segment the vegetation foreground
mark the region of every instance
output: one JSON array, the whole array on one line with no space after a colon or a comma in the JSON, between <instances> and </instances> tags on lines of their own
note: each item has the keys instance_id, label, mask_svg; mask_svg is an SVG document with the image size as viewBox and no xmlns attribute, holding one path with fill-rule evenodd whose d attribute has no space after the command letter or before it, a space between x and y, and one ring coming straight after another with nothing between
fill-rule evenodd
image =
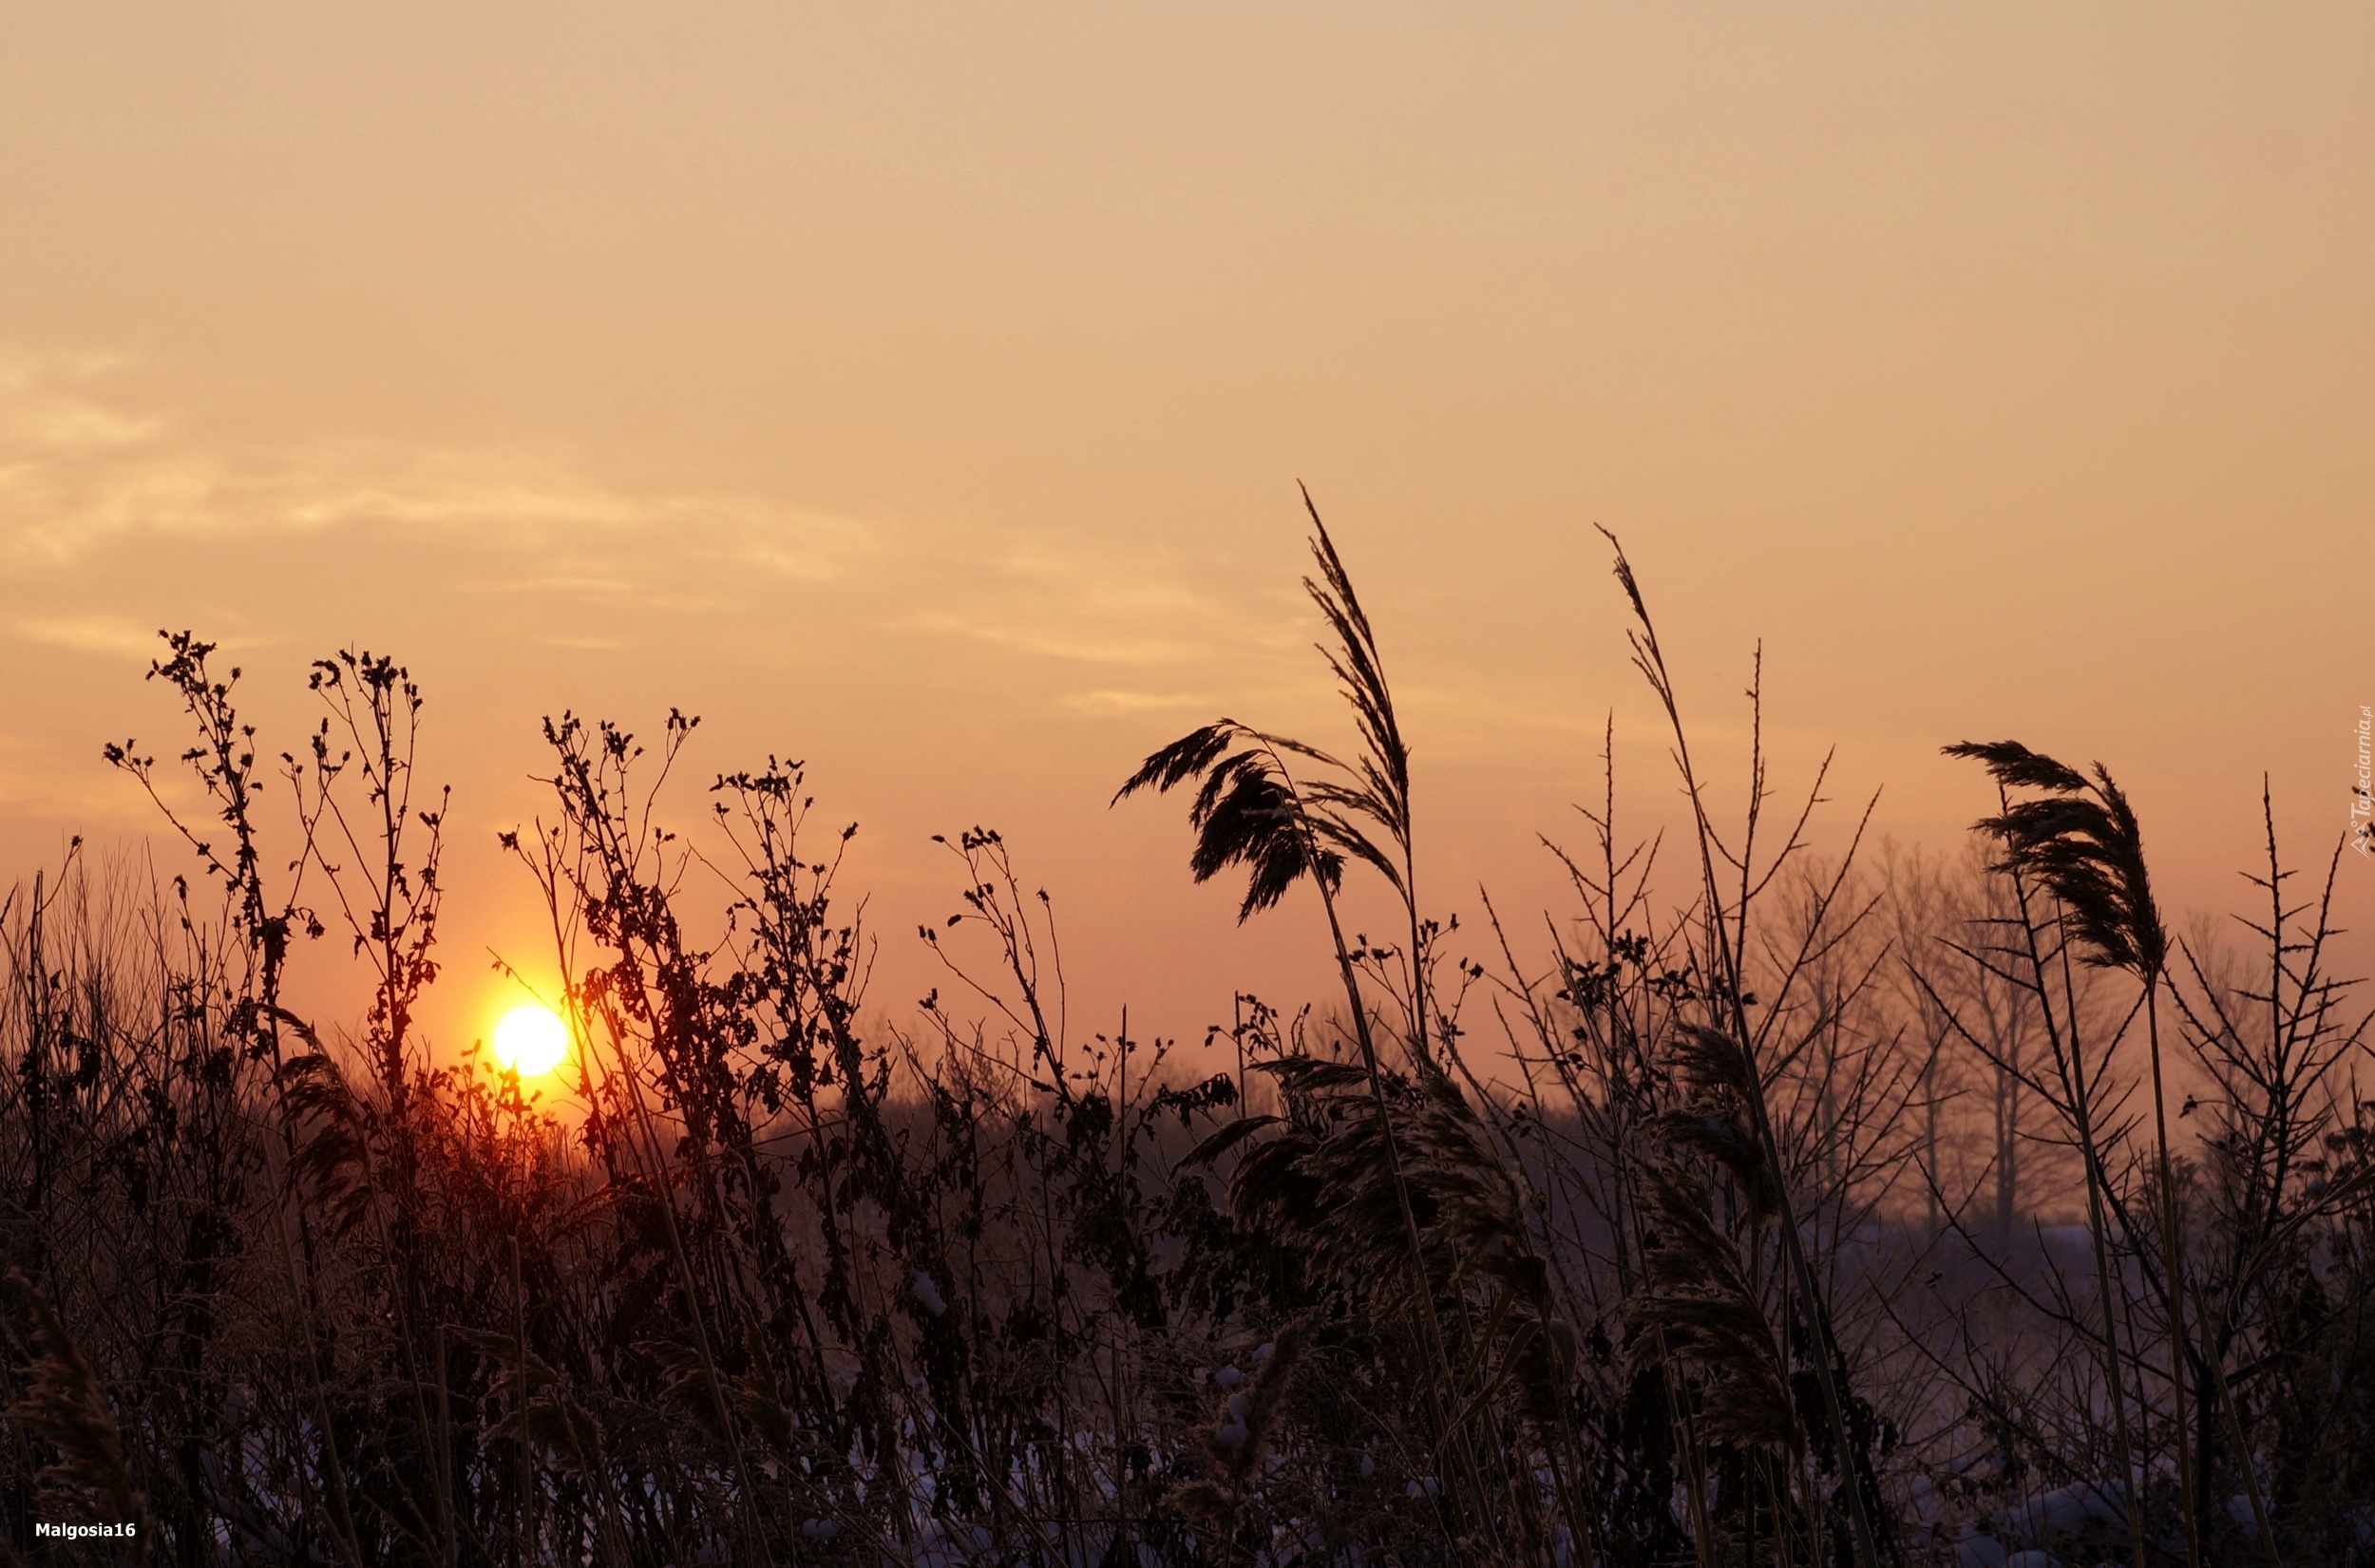
<instances>
[{"instance_id":1,"label":"vegetation foreground","mask_svg":"<svg viewBox=\"0 0 2375 1568\"><path fill-rule=\"evenodd\" d=\"M1737 821L1709 799L1640 586L1618 553L1638 669L1671 723L1688 831L1637 844L1615 822L1614 765L1547 934L1431 917L1416 878L1408 753L1371 628L1316 511L1314 599L1358 739L1348 757L1224 719L1149 757L1120 795L1186 793L1195 878L1243 877L1243 913L1325 933L1342 990L1318 1011L1238 999L1229 1070L1198 1082L1151 1044L1067 1027L1052 906L980 828L951 842L962 908L924 932L950 978L906 1028L860 1018L871 944L834 880L851 829L815 831L798 764L716 777L700 831L671 832L661 794L694 722L673 713L653 754L612 725L549 721L554 815L503 841L546 898L582 1117L558 1122L488 1061L431 1067L413 1014L436 973L444 802L413 787L420 692L392 660L351 652L313 667L325 717L305 748L269 760L205 645L182 633L152 671L185 705L203 822L129 742L106 753L155 795L199 864L162 884L79 855L10 897L0 1028L0 1560L379 1564L1742 1565L2375 1563L2375 1191L2366 1016L2326 965L2339 842L2317 882L2295 883L2270 833L2241 940L2164 929L2132 808L2113 780L2005 743L1958 746L1992 804L1968 860L1808 852L1809 813L1771 817L1761 753ZM360 1020L307 1018L288 1004L290 972L315 941L352 948L374 980ZM61 1546L37 1524L137 1524L137 1535Z\"/></svg>"}]
</instances>

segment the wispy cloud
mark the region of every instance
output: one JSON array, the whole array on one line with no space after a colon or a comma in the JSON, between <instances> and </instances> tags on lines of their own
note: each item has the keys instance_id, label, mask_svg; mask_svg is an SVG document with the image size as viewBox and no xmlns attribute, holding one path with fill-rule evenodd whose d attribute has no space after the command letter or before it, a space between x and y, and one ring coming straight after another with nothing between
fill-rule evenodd
<instances>
[{"instance_id":1,"label":"wispy cloud","mask_svg":"<svg viewBox=\"0 0 2375 1568\"><path fill-rule=\"evenodd\" d=\"M621 597L635 591L637 584L624 576L580 574L544 573L526 576L475 578L459 585L468 592L488 595L518 595L601 599Z\"/></svg>"},{"instance_id":2,"label":"wispy cloud","mask_svg":"<svg viewBox=\"0 0 2375 1568\"><path fill-rule=\"evenodd\" d=\"M1056 659L1097 664L1147 666L1181 663L1204 654L1205 645L1182 638L1134 633L1123 630L1045 620L1031 625L1013 615L935 610L907 615L901 624L912 629L960 637L1005 650Z\"/></svg>"},{"instance_id":3,"label":"wispy cloud","mask_svg":"<svg viewBox=\"0 0 2375 1568\"><path fill-rule=\"evenodd\" d=\"M1270 603L1220 592L1212 584L1217 569L1167 549L1130 549L1100 540L1040 532L995 537L940 550L935 576L890 623L894 630L959 639L990 649L1072 663L1138 670L1194 667L1207 683L1212 666L1263 658L1306 640L1299 629L1273 616ZM1076 711L1117 712L1125 706L1188 706L1188 699L1159 697L1133 683L1116 684L1057 700Z\"/></svg>"},{"instance_id":4,"label":"wispy cloud","mask_svg":"<svg viewBox=\"0 0 2375 1568\"><path fill-rule=\"evenodd\" d=\"M165 645L160 628L108 613L73 613L16 617L5 623L6 632L14 638L39 646L116 658L134 658L143 662L163 655ZM234 631L227 633L218 630L209 639L212 646L232 652L274 646L280 640L276 636Z\"/></svg>"},{"instance_id":5,"label":"wispy cloud","mask_svg":"<svg viewBox=\"0 0 2375 1568\"><path fill-rule=\"evenodd\" d=\"M122 616L105 614L72 615L19 618L11 623L11 630L21 638L41 645L86 652L146 658L161 647L155 629L138 626Z\"/></svg>"},{"instance_id":6,"label":"wispy cloud","mask_svg":"<svg viewBox=\"0 0 2375 1568\"><path fill-rule=\"evenodd\" d=\"M1118 690L1097 690L1062 694L1055 699L1058 706L1086 714L1101 716L1145 712L1208 708L1217 707L1216 700L1206 694Z\"/></svg>"},{"instance_id":7,"label":"wispy cloud","mask_svg":"<svg viewBox=\"0 0 2375 1568\"><path fill-rule=\"evenodd\" d=\"M610 568L620 549L662 535L686 560L800 581L833 581L884 551L889 530L864 522L731 493L644 493L607 483L566 454L512 449L424 447L360 439L239 446L208 444L164 415L124 408L106 396L109 374L126 362L106 356L35 356L0 349L0 571L70 563L103 543L140 534L208 538L370 528L467 535L482 543L517 546L523 562L520 590L581 592L626 579Z\"/></svg>"},{"instance_id":8,"label":"wispy cloud","mask_svg":"<svg viewBox=\"0 0 2375 1568\"><path fill-rule=\"evenodd\" d=\"M0 579L25 582L28 614L0 628L31 644L123 658L153 653L153 628L120 614L68 613L148 602L187 624L182 588L138 563L153 541L159 562L213 555L228 582L246 570L339 604L379 570L404 575L412 606L434 605L440 593L478 599L478 611L429 610L446 627L486 617L531 645L584 650L650 645L669 628L746 629L758 614L826 632L835 646L883 649L894 662L919 642L968 658L1036 659L1073 668L1037 705L1090 718L1211 708L1205 692L1278 685L1290 664L1303 678L1313 619L1299 596L1233 584L1227 564L1183 547L964 517L860 518L747 492L623 484L573 451L414 445L363 438L238 444L214 440L193 421L141 406L124 389L124 359L11 354L0 347ZM334 538L335 548L308 550L294 575L276 576L295 541ZM207 627L238 622L234 603L208 607Z\"/></svg>"},{"instance_id":9,"label":"wispy cloud","mask_svg":"<svg viewBox=\"0 0 2375 1568\"><path fill-rule=\"evenodd\" d=\"M114 356L31 356L0 350L0 450L32 449L65 453L91 453L125 449L154 439L162 426L159 420L127 416L68 388L124 363Z\"/></svg>"}]
</instances>

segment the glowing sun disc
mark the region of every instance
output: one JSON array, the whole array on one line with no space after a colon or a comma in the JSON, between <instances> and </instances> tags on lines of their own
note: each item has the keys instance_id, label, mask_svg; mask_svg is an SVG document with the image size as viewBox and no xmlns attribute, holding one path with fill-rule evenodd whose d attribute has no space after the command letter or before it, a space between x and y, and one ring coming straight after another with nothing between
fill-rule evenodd
<instances>
[{"instance_id":1,"label":"glowing sun disc","mask_svg":"<svg viewBox=\"0 0 2375 1568\"><path fill-rule=\"evenodd\" d=\"M531 1002L513 1009L496 1026L492 1042L494 1053L503 1066L525 1077L541 1075L553 1070L568 1053L569 1034L565 1023L549 1010Z\"/></svg>"}]
</instances>

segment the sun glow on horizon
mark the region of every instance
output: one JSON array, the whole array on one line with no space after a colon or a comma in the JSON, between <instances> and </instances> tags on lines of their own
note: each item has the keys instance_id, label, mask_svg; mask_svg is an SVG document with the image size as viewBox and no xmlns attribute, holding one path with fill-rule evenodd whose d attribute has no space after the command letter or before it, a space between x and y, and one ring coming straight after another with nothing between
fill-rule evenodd
<instances>
[{"instance_id":1,"label":"sun glow on horizon","mask_svg":"<svg viewBox=\"0 0 2375 1568\"><path fill-rule=\"evenodd\" d=\"M553 1071L568 1054L569 1033L566 1024L546 1007L530 1002L512 1009L497 1023L491 1043L494 1054L503 1067L527 1078Z\"/></svg>"}]
</instances>

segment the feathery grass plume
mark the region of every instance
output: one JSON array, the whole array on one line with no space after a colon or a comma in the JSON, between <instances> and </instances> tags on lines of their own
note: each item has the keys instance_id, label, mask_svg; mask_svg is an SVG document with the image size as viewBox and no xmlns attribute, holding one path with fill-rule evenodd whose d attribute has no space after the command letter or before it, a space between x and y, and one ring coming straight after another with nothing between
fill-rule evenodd
<instances>
[{"instance_id":1,"label":"feathery grass plume","mask_svg":"<svg viewBox=\"0 0 2375 1568\"><path fill-rule=\"evenodd\" d=\"M1232 1481L1241 1483L1260 1462L1276 1421L1278 1412L1308 1339L1308 1329L1298 1319L1277 1332L1270 1356L1261 1363L1247 1387L1229 1395L1228 1415L1243 1426L1242 1437L1232 1445L1224 1446L1214 1439L1207 1439L1207 1453L1230 1474Z\"/></svg>"},{"instance_id":2,"label":"feathery grass plume","mask_svg":"<svg viewBox=\"0 0 2375 1568\"><path fill-rule=\"evenodd\" d=\"M1359 1065L1295 1056L1252 1065L1274 1077L1292 1112L1288 1118L1244 1118L1206 1142L1195 1153L1204 1158L1242 1140L1267 1122L1282 1129L1244 1151L1229 1180L1230 1207L1240 1223L1277 1240L1307 1249L1323 1275L1358 1275L1389 1292L1396 1279L1411 1289L1412 1237L1403 1221L1379 1119L1366 1103L1368 1075ZM1388 1091L1406 1105L1411 1093L1405 1081L1396 1081ZM1413 1172L1401 1173L1415 1200L1419 1197Z\"/></svg>"},{"instance_id":3,"label":"feathery grass plume","mask_svg":"<svg viewBox=\"0 0 2375 1568\"><path fill-rule=\"evenodd\" d=\"M1448 1076L1434 1073L1422 1085L1422 1106L1412 1140L1423 1182L1436 1214L1433 1233L1455 1265L1454 1285L1463 1277L1485 1283L1494 1293L1485 1347L1499 1353L1501 1369L1470 1397L1472 1414L1503 1378L1515 1384L1523 1412L1550 1437L1566 1418L1564 1400L1573 1385L1578 1338L1554 1300L1549 1269L1528 1224L1518 1181L1492 1144L1477 1111Z\"/></svg>"},{"instance_id":4,"label":"feathery grass plume","mask_svg":"<svg viewBox=\"0 0 2375 1568\"><path fill-rule=\"evenodd\" d=\"M1704 1185L1669 1160L1653 1155L1639 1162L1643 1210L1653 1243L1644 1253L1644 1281L1624 1306L1632 1332L1625 1363L1628 1377L1664 1356L1698 1367L1707 1374L1697 1417L1711 1438L1739 1446L1797 1450L1804 1442L1783 1371L1776 1337L1730 1242L1712 1219Z\"/></svg>"},{"instance_id":5,"label":"feathery grass plume","mask_svg":"<svg viewBox=\"0 0 2375 1568\"><path fill-rule=\"evenodd\" d=\"M2169 946L2151 887L2137 816L2106 767L2097 761L2092 779L2015 741L1960 743L1944 747L1944 754L1980 761L1996 781L2006 803L2001 814L1975 823L1975 830L1998 841L2004 852L1995 869L2040 881L2059 901L2062 933L2080 943L2082 963L2130 972L2142 985L2153 1087L2165 1303L2170 1324L2171 1398L2189 1561L2200 1568L2201 1542L2187 1407L2184 1261L2176 1216L2179 1200L2170 1151L2157 1021L2157 994ZM2012 802L2010 789L2042 791L2037 797Z\"/></svg>"},{"instance_id":6,"label":"feathery grass plume","mask_svg":"<svg viewBox=\"0 0 2375 1568\"><path fill-rule=\"evenodd\" d=\"M2097 966L2124 969L2146 980L2161 973L2169 946L2150 884L2135 812L2108 771L2098 762L2091 779L2012 740L1994 743L1960 743L1944 748L1946 755L1979 760L2003 787L2046 791L2043 796L2009 804L2001 815L1980 821L1975 829L1999 841L2005 852L1997 868L2032 877L2048 888L2062 904L2065 929L2084 945L2083 960Z\"/></svg>"},{"instance_id":7,"label":"feathery grass plume","mask_svg":"<svg viewBox=\"0 0 2375 1568\"><path fill-rule=\"evenodd\" d=\"M1412 830L1408 748L1401 736L1374 633L1350 579L1306 489L1302 498L1315 529L1313 550L1324 581L1302 580L1304 589L1336 633L1337 648L1320 647L1354 712L1364 745L1358 770L1361 783L1354 787L1324 782L1320 787L1320 803L1351 808L1379 822L1407 855ZM1402 885L1390 865L1382 868L1399 889Z\"/></svg>"},{"instance_id":8,"label":"feathery grass plume","mask_svg":"<svg viewBox=\"0 0 2375 1568\"><path fill-rule=\"evenodd\" d=\"M1694 1153L1721 1168L1731 1180L1745 1210L1759 1224L1776 1219L1780 1211L1780 1179L1755 1130L1747 1098L1757 1090L1749 1053L1728 1034L1701 1026L1682 1023L1674 1030L1668 1053L1682 1079L1700 1092L1688 1106L1660 1112L1651 1118L1647 1128L1670 1149Z\"/></svg>"},{"instance_id":9,"label":"feathery grass plume","mask_svg":"<svg viewBox=\"0 0 2375 1568\"><path fill-rule=\"evenodd\" d=\"M46 1297L20 1271L11 1269L6 1276L10 1293L31 1320L34 1358L27 1391L4 1412L7 1423L25 1437L55 1447L59 1457L33 1476L40 1505L49 1517L80 1522L141 1524L145 1519L145 1502L134 1487L124 1461L116 1423L91 1367Z\"/></svg>"},{"instance_id":10,"label":"feathery grass plume","mask_svg":"<svg viewBox=\"0 0 2375 1568\"><path fill-rule=\"evenodd\" d=\"M1492 1150L1475 1112L1447 1076L1390 1082L1388 1122L1382 1124L1368 1097L1367 1073L1356 1064L1293 1056L1254 1066L1277 1078L1287 1115L1242 1118L1205 1142L1196 1154L1244 1147L1229 1187L1232 1211L1243 1229L1307 1260L1312 1275L1420 1329L1428 1305L1443 1302L1440 1321L1458 1325L1457 1353L1471 1370L1447 1418L1450 1434L1472 1438L1496 1467L1510 1464L1510 1415L1531 1426L1529 1450L1566 1455L1556 1463L1571 1466L1578 1451L1568 1405L1576 1381L1578 1341L1554 1302L1548 1268L1528 1229L1516 1182ZM1389 1126L1418 1233L1416 1256L1397 1198L1386 1134ZM1521 1504L1511 1521L1523 1528L1530 1516Z\"/></svg>"},{"instance_id":11,"label":"feathery grass plume","mask_svg":"<svg viewBox=\"0 0 2375 1568\"><path fill-rule=\"evenodd\" d=\"M1409 763L1372 630L1339 556L1306 491L1303 498L1316 531L1310 544L1321 579L1303 578L1303 588L1336 634L1336 646L1319 646L1352 710L1364 748L1352 764L1304 743L1222 718L1152 753L1114 795L1115 803L1145 787L1163 794L1191 780L1203 781L1188 815L1198 836L1189 864L1198 883L1241 863L1250 875L1239 919L1276 904L1299 878L1312 875L1332 895L1348 856L1371 864L1407 900L1411 825ZM1293 757L1320 765L1321 771L1305 780L1293 775ZM1379 845L1374 831L1399 852L1400 864Z\"/></svg>"},{"instance_id":12,"label":"feathery grass plume","mask_svg":"<svg viewBox=\"0 0 2375 1568\"><path fill-rule=\"evenodd\" d=\"M1165 792L1193 778L1203 782L1188 812L1197 839L1189 862L1198 884L1238 864L1248 868L1248 883L1238 914L1241 924L1258 911L1276 905L1296 882L1310 875L1331 893L1340 881L1344 857L1336 843L1339 824L1302 803L1282 754L1303 754L1300 745L1223 718L1153 753L1114 796L1116 802L1145 787Z\"/></svg>"},{"instance_id":13,"label":"feathery grass plume","mask_svg":"<svg viewBox=\"0 0 2375 1568\"><path fill-rule=\"evenodd\" d=\"M289 1168L293 1180L313 1194L329 1220L325 1235L333 1241L352 1234L370 1213L374 1199L368 1113L353 1094L333 1058L318 1050L288 1058L278 1070L286 1108L293 1118L314 1121L314 1129L297 1147Z\"/></svg>"},{"instance_id":14,"label":"feathery grass plume","mask_svg":"<svg viewBox=\"0 0 2375 1568\"><path fill-rule=\"evenodd\" d=\"M1152 753L1113 796L1114 803L1147 787L1164 794L1194 779L1202 782L1188 815L1198 837L1189 862L1199 883L1233 865L1244 865L1250 875L1239 919L1277 903L1302 876L1315 876L1324 895L1334 895L1348 856L1375 867L1404 902L1416 931L1416 915L1411 884L1412 825L1409 759L1372 629L1330 537L1306 491L1302 497L1315 530L1309 545L1321 575L1302 584L1336 636L1335 646L1318 645L1355 717L1363 750L1350 763L1299 741L1222 718ZM1296 777L1293 758L1320 765L1311 778ZM1425 1055L1422 1014L1418 1055Z\"/></svg>"},{"instance_id":15,"label":"feathery grass plume","mask_svg":"<svg viewBox=\"0 0 2375 1568\"><path fill-rule=\"evenodd\" d=\"M1258 1475L1281 1406L1309 1338L1308 1325L1300 1317L1280 1331L1249 1382L1228 1391L1212 1424L1207 1424L1199 1445L1206 1464L1205 1473L1190 1475L1165 1495L1165 1504L1224 1541L1224 1561L1233 1556L1236 1520L1247 1484Z\"/></svg>"},{"instance_id":16,"label":"feathery grass plume","mask_svg":"<svg viewBox=\"0 0 2375 1568\"><path fill-rule=\"evenodd\" d=\"M1206 1162L1269 1128L1280 1128L1244 1153L1230 1180L1231 1205L1242 1224L1309 1252L1324 1273L1386 1288L1396 1274L1413 1279L1410 1234L1402 1223L1383 1128L1368 1104L1368 1073L1358 1064L1292 1056L1252 1066L1275 1078L1291 1114L1251 1116L1228 1124L1190 1151L1188 1162ZM1546 1319L1551 1317L1546 1269L1526 1228L1514 1181L1487 1143L1474 1112L1449 1079L1437 1076L1419 1086L1396 1077L1388 1083L1391 1129L1419 1223L1420 1263L1434 1292L1448 1294L1466 1275L1514 1292Z\"/></svg>"},{"instance_id":17,"label":"feathery grass plume","mask_svg":"<svg viewBox=\"0 0 2375 1568\"><path fill-rule=\"evenodd\" d=\"M1380 665L1375 636L1330 538L1314 507L1312 550L1322 579L1304 578L1302 586L1337 635L1336 647L1319 646L1352 710L1364 748L1351 764L1308 744L1222 718L1150 754L1112 798L1116 803L1147 787L1163 794L1191 780L1203 781L1188 814L1198 836L1189 864L1198 883L1241 863L1250 875L1239 919L1276 904L1302 876L1315 876L1329 894L1339 885L1347 856L1370 863L1407 902L1411 824L1409 761ZM1319 764L1315 776L1299 780L1290 758ZM1373 833L1398 851L1399 865Z\"/></svg>"},{"instance_id":18,"label":"feathery grass plume","mask_svg":"<svg viewBox=\"0 0 2375 1568\"><path fill-rule=\"evenodd\" d=\"M1648 1130L1671 1149L1697 1155L1721 1168L1731 1180L1746 1213L1760 1225L1778 1217L1777 1184L1758 1141L1744 1126L1738 1105L1701 1104L1691 1107L1660 1112L1648 1123Z\"/></svg>"},{"instance_id":19,"label":"feathery grass plume","mask_svg":"<svg viewBox=\"0 0 2375 1568\"><path fill-rule=\"evenodd\" d=\"M1687 1022L1677 1025L1668 1048L1670 1057L1686 1081L1700 1089L1727 1089L1744 1099L1757 1090L1755 1069L1741 1043L1718 1030Z\"/></svg>"},{"instance_id":20,"label":"feathery grass plume","mask_svg":"<svg viewBox=\"0 0 2375 1568\"><path fill-rule=\"evenodd\" d=\"M541 1446L549 1452L555 1469L580 1477L598 1476L602 1467L603 1437L599 1420L569 1394L558 1371L531 1351L525 1351L508 1335L446 1324L446 1333L481 1353L495 1371L487 1396L504 1408L504 1414L481 1431L481 1443L518 1442Z\"/></svg>"}]
</instances>

